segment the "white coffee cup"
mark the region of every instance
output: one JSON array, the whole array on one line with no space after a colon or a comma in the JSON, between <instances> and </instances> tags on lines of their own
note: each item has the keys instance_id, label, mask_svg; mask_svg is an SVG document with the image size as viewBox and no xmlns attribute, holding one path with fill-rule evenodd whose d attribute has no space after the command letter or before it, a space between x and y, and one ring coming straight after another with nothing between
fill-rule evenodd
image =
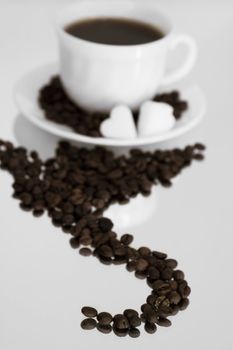
<instances>
[{"instance_id":1,"label":"white coffee cup","mask_svg":"<svg viewBox=\"0 0 233 350\"><path fill-rule=\"evenodd\" d=\"M59 12L57 21L60 55L60 72L63 85L69 97L82 108L91 111L108 111L116 105L125 104L134 110L139 108L144 101L153 98L160 85L166 85L174 82L182 78L190 72L196 60L197 50L194 40L189 35L175 35L171 21L167 17L156 10L154 3L138 2L127 0L86 0L77 2L64 8ZM106 45L83 40L70 35L65 31L65 27L75 21L97 17L119 17L137 20L156 25L165 34L162 39L146 44L123 46ZM166 73L167 59L178 45L187 45L188 51L184 63L176 70Z\"/></svg>"}]
</instances>

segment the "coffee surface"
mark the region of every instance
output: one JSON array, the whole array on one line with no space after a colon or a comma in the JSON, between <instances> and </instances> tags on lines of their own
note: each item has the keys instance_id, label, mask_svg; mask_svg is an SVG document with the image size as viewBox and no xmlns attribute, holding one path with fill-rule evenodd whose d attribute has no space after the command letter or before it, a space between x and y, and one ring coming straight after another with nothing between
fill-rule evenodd
<instances>
[{"instance_id":1,"label":"coffee surface","mask_svg":"<svg viewBox=\"0 0 233 350\"><path fill-rule=\"evenodd\" d=\"M65 31L75 37L88 41L102 44L113 45L133 45L144 44L159 40L165 35L160 29L155 26L139 21L129 19L119 18L95 18L93 19L89 19L72 23L65 28Z\"/></svg>"}]
</instances>

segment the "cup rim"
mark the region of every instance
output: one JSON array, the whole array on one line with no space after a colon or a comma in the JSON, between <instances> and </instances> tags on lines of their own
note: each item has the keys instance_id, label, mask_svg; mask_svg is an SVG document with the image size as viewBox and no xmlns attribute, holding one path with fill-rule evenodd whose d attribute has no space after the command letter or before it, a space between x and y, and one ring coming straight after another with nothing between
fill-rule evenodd
<instances>
[{"instance_id":1,"label":"cup rim","mask_svg":"<svg viewBox=\"0 0 233 350\"><path fill-rule=\"evenodd\" d=\"M160 45L168 40L168 38L172 35L173 29L172 21L168 15L159 10L154 6L152 2L145 3L145 8L149 8L153 7L155 12L159 17L163 19L169 24L169 28L163 37L157 40L147 43L138 44L130 45L115 45L99 43L86 40L81 38L75 37L65 31L64 25L61 25L61 18L65 11L79 6L82 2L80 3L75 3L63 6L57 11L55 18L55 27L57 32L60 36L74 44L78 43L83 45L87 45L90 47L97 49L122 50L126 51L133 50L141 48L150 48L156 45L156 46ZM117 3L125 4L125 2L132 3L132 1L125 1L118 0ZM97 3L93 0L86 0L85 3ZM93 18L93 16L86 16L85 18ZM106 1L99 0L99 3L103 2L106 3ZM137 6L136 0L133 4ZM143 21L147 24L146 20L141 20ZM98 16L103 18L105 16Z\"/></svg>"}]
</instances>

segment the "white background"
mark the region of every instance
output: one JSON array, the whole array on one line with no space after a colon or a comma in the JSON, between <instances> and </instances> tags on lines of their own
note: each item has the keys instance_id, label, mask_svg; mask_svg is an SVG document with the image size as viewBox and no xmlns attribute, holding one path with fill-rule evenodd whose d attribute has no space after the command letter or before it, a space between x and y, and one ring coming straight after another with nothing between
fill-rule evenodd
<instances>
[{"instance_id":1,"label":"white background","mask_svg":"<svg viewBox=\"0 0 233 350\"><path fill-rule=\"evenodd\" d=\"M53 228L46 216L36 219L18 209L18 203L11 198L11 178L7 173L0 172L0 350L65 350L100 348L105 349L147 349L231 350L233 346L232 317L233 310L232 239L233 230L232 215L233 199L232 186L233 172L232 159L233 137L233 97L232 93L233 37L233 4L231 0L198 0L194 1L176 0L159 0L154 3L173 17L179 31L188 32L196 38L199 46L199 59L194 71L186 81L200 84L205 91L208 102L208 112L202 126L178 142L184 144L199 141L205 142L208 148L206 161L186 170L172 189L160 191L159 208L154 218L145 226L133 230L136 246L145 245L167 252L169 256L177 258L192 288L191 303L189 309L174 318L173 326L169 329L161 329L153 336L143 333L140 339L118 338L113 335L106 336L94 331L85 333L79 326L81 318L80 309L84 304L96 306L100 311L121 312L127 306L138 308L144 302L149 290L145 283L134 278L122 267L107 267L100 264L93 258L83 258L69 247L68 238L57 229ZM18 115L12 99L12 92L15 82L23 73L39 64L56 59L56 41L51 22L55 7L63 3L49 0L0 0L0 137L39 150L43 156L52 155L56 142L55 138L38 130Z\"/></svg>"}]
</instances>

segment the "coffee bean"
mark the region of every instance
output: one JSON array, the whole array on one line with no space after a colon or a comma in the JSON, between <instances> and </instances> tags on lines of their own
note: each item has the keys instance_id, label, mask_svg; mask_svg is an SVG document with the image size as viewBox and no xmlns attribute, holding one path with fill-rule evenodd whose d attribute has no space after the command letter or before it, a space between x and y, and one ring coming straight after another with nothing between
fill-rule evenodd
<instances>
[{"instance_id":1,"label":"coffee bean","mask_svg":"<svg viewBox=\"0 0 233 350\"><path fill-rule=\"evenodd\" d=\"M187 298L190 294L191 292L191 288L188 286L187 285L184 289L183 293L182 291L182 296L183 298Z\"/></svg>"},{"instance_id":2,"label":"coffee bean","mask_svg":"<svg viewBox=\"0 0 233 350\"><path fill-rule=\"evenodd\" d=\"M97 316L97 310L95 308L91 307L88 307L86 306L82 308L81 312L82 312L84 316L89 317L89 318L92 317L92 318Z\"/></svg>"},{"instance_id":3,"label":"coffee bean","mask_svg":"<svg viewBox=\"0 0 233 350\"><path fill-rule=\"evenodd\" d=\"M187 282L184 280L180 280L178 284L178 290L182 297L183 297L187 296L185 294L185 290L187 286ZM190 293L190 290L187 291Z\"/></svg>"},{"instance_id":4,"label":"coffee bean","mask_svg":"<svg viewBox=\"0 0 233 350\"><path fill-rule=\"evenodd\" d=\"M156 322L157 318L156 312L155 311L153 307L149 304L145 304L142 306L142 310L146 320L147 321L151 323L152 323Z\"/></svg>"},{"instance_id":5,"label":"coffee bean","mask_svg":"<svg viewBox=\"0 0 233 350\"><path fill-rule=\"evenodd\" d=\"M113 227L113 225L112 221L106 218L103 218L99 219L99 226L102 232L106 232L110 231Z\"/></svg>"},{"instance_id":6,"label":"coffee bean","mask_svg":"<svg viewBox=\"0 0 233 350\"><path fill-rule=\"evenodd\" d=\"M69 214L73 214L74 210L74 206L69 202L65 202L67 203L64 203L62 208L64 212L64 213Z\"/></svg>"},{"instance_id":7,"label":"coffee bean","mask_svg":"<svg viewBox=\"0 0 233 350\"><path fill-rule=\"evenodd\" d=\"M128 262L126 267L129 272L131 272L135 271L136 267L136 262L135 261L131 261L129 262Z\"/></svg>"},{"instance_id":8,"label":"coffee bean","mask_svg":"<svg viewBox=\"0 0 233 350\"><path fill-rule=\"evenodd\" d=\"M171 321L165 318L161 318L155 322L160 326L164 327L168 327L171 326Z\"/></svg>"},{"instance_id":9,"label":"coffee bean","mask_svg":"<svg viewBox=\"0 0 233 350\"><path fill-rule=\"evenodd\" d=\"M99 323L98 325L97 323L97 328L99 332L106 334L108 334L112 332L112 326L108 324L109 325L104 325Z\"/></svg>"},{"instance_id":10,"label":"coffee bean","mask_svg":"<svg viewBox=\"0 0 233 350\"><path fill-rule=\"evenodd\" d=\"M60 195L52 192L47 192L45 196L45 198L49 206L54 207L55 207L60 204L61 200L62 200Z\"/></svg>"},{"instance_id":11,"label":"coffee bean","mask_svg":"<svg viewBox=\"0 0 233 350\"><path fill-rule=\"evenodd\" d=\"M109 249L108 254L109 254L109 250L110 252L111 256L113 254L112 251L111 247L105 243L108 243L109 241L109 235L101 233L99 233L95 235L94 240L94 245L97 249L98 248L102 246L106 247L103 249L103 253L104 255L104 249L106 253L107 255L107 250L106 246L109 247L110 250Z\"/></svg>"},{"instance_id":12,"label":"coffee bean","mask_svg":"<svg viewBox=\"0 0 233 350\"><path fill-rule=\"evenodd\" d=\"M92 237L88 235L84 235L80 237L79 241L81 245L88 246L92 244Z\"/></svg>"},{"instance_id":13,"label":"coffee bean","mask_svg":"<svg viewBox=\"0 0 233 350\"><path fill-rule=\"evenodd\" d=\"M111 265L113 262L111 258L109 258L99 257L99 260L102 264L107 265Z\"/></svg>"},{"instance_id":14,"label":"coffee bean","mask_svg":"<svg viewBox=\"0 0 233 350\"><path fill-rule=\"evenodd\" d=\"M153 323L146 322L145 327L145 331L150 334L154 334L156 332L157 328L155 324Z\"/></svg>"},{"instance_id":15,"label":"coffee bean","mask_svg":"<svg viewBox=\"0 0 233 350\"><path fill-rule=\"evenodd\" d=\"M148 267L149 265L147 261L145 259L141 258L137 260L136 263L136 270L137 272L141 272L145 271Z\"/></svg>"},{"instance_id":16,"label":"coffee bean","mask_svg":"<svg viewBox=\"0 0 233 350\"><path fill-rule=\"evenodd\" d=\"M95 328L97 323L96 322L95 320L91 318L86 318L88 319L84 319L81 323L81 325L82 329L87 330L91 330Z\"/></svg>"},{"instance_id":17,"label":"coffee bean","mask_svg":"<svg viewBox=\"0 0 233 350\"><path fill-rule=\"evenodd\" d=\"M162 271L161 276L164 280L169 280L171 279L173 275L173 271L172 268L168 267L166 268Z\"/></svg>"},{"instance_id":18,"label":"coffee bean","mask_svg":"<svg viewBox=\"0 0 233 350\"><path fill-rule=\"evenodd\" d=\"M115 256L120 257L125 257L127 253L126 254L126 250L125 247L118 247L113 249L114 251Z\"/></svg>"},{"instance_id":19,"label":"coffee bean","mask_svg":"<svg viewBox=\"0 0 233 350\"><path fill-rule=\"evenodd\" d=\"M203 154L198 153L193 156L193 157L195 160L202 161L204 158Z\"/></svg>"},{"instance_id":20,"label":"coffee bean","mask_svg":"<svg viewBox=\"0 0 233 350\"><path fill-rule=\"evenodd\" d=\"M167 259L166 262L166 266L172 269L175 269L177 266L177 261L173 259Z\"/></svg>"},{"instance_id":21,"label":"coffee bean","mask_svg":"<svg viewBox=\"0 0 233 350\"><path fill-rule=\"evenodd\" d=\"M194 146L195 149L202 151L203 151L207 148L202 144L200 143L196 143Z\"/></svg>"},{"instance_id":22,"label":"coffee bean","mask_svg":"<svg viewBox=\"0 0 233 350\"><path fill-rule=\"evenodd\" d=\"M186 299L182 299L178 305L180 310L184 310L188 307L189 303L189 301L186 297Z\"/></svg>"},{"instance_id":23,"label":"coffee bean","mask_svg":"<svg viewBox=\"0 0 233 350\"><path fill-rule=\"evenodd\" d=\"M131 247L127 247L126 251L127 255L127 257L134 260L140 257L140 256L137 250ZM131 261L134 262L136 261Z\"/></svg>"},{"instance_id":24,"label":"coffee bean","mask_svg":"<svg viewBox=\"0 0 233 350\"><path fill-rule=\"evenodd\" d=\"M157 276L157 272L158 272L162 271L165 267L165 265L164 260L156 258L157 257L151 256L146 259L149 263L151 268L155 268L159 271L154 272L156 273ZM150 272L150 270L147 271ZM154 269L150 269L152 270Z\"/></svg>"},{"instance_id":25,"label":"coffee bean","mask_svg":"<svg viewBox=\"0 0 233 350\"><path fill-rule=\"evenodd\" d=\"M184 280L185 277L183 272L179 270L177 270L173 272L173 276L175 280L179 281L180 280Z\"/></svg>"},{"instance_id":26,"label":"coffee bean","mask_svg":"<svg viewBox=\"0 0 233 350\"><path fill-rule=\"evenodd\" d=\"M171 289L169 284L164 285L166 284L163 285L165 286L161 287L158 291L157 289L157 294L161 296L166 296L169 292L170 294Z\"/></svg>"},{"instance_id":27,"label":"coffee bean","mask_svg":"<svg viewBox=\"0 0 233 350\"><path fill-rule=\"evenodd\" d=\"M181 298L180 294L175 291L172 292L168 294L168 299L169 299L171 303L176 305L180 302Z\"/></svg>"},{"instance_id":28,"label":"coffee bean","mask_svg":"<svg viewBox=\"0 0 233 350\"><path fill-rule=\"evenodd\" d=\"M127 317L129 321L130 326L133 327L137 327L141 325L141 321L139 317L137 316L133 316L131 317Z\"/></svg>"},{"instance_id":29,"label":"coffee bean","mask_svg":"<svg viewBox=\"0 0 233 350\"><path fill-rule=\"evenodd\" d=\"M166 259L167 258L167 254L156 251L152 252L152 254L156 257L160 259Z\"/></svg>"},{"instance_id":30,"label":"coffee bean","mask_svg":"<svg viewBox=\"0 0 233 350\"><path fill-rule=\"evenodd\" d=\"M22 193L21 193L19 197L19 198L23 203L25 205L30 205L32 202L33 198L31 194L26 192Z\"/></svg>"},{"instance_id":31,"label":"coffee bean","mask_svg":"<svg viewBox=\"0 0 233 350\"><path fill-rule=\"evenodd\" d=\"M113 329L113 330L116 336L117 335L119 337L123 337L127 336L127 335L129 331L128 329L119 329L114 326Z\"/></svg>"},{"instance_id":32,"label":"coffee bean","mask_svg":"<svg viewBox=\"0 0 233 350\"><path fill-rule=\"evenodd\" d=\"M146 322L145 315L143 313L141 314L140 315L141 322L145 323Z\"/></svg>"},{"instance_id":33,"label":"coffee bean","mask_svg":"<svg viewBox=\"0 0 233 350\"><path fill-rule=\"evenodd\" d=\"M140 247L142 248L138 248L140 249L138 250L140 255L143 257L147 257L150 256L151 252L151 250L149 248L145 247Z\"/></svg>"},{"instance_id":34,"label":"coffee bean","mask_svg":"<svg viewBox=\"0 0 233 350\"><path fill-rule=\"evenodd\" d=\"M103 257L107 258L111 258L113 256L113 252L111 247L107 245L105 245L101 246L98 250L98 254L102 256Z\"/></svg>"},{"instance_id":35,"label":"coffee bean","mask_svg":"<svg viewBox=\"0 0 233 350\"><path fill-rule=\"evenodd\" d=\"M111 179L117 179L122 177L123 173L121 169L116 169L112 171L108 174Z\"/></svg>"},{"instance_id":36,"label":"coffee bean","mask_svg":"<svg viewBox=\"0 0 233 350\"><path fill-rule=\"evenodd\" d=\"M81 189L77 188L75 188L72 192L70 198L71 203L76 206L82 204L84 202L85 196Z\"/></svg>"},{"instance_id":37,"label":"coffee bean","mask_svg":"<svg viewBox=\"0 0 233 350\"><path fill-rule=\"evenodd\" d=\"M35 211L44 211L45 207L45 202L42 200L37 200L33 202L33 207Z\"/></svg>"},{"instance_id":38,"label":"coffee bean","mask_svg":"<svg viewBox=\"0 0 233 350\"><path fill-rule=\"evenodd\" d=\"M52 222L52 224L56 227L61 227L62 225L62 224L61 220L57 220L53 219Z\"/></svg>"},{"instance_id":39,"label":"coffee bean","mask_svg":"<svg viewBox=\"0 0 233 350\"><path fill-rule=\"evenodd\" d=\"M139 329L135 328L130 328L129 332L129 336L132 338L138 338L140 336L140 332Z\"/></svg>"},{"instance_id":40,"label":"coffee bean","mask_svg":"<svg viewBox=\"0 0 233 350\"><path fill-rule=\"evenodd\" d=\"M122 246L121 242L115 237L116 238L112 238L109 240L109 244L115 251L118 248L122 248L120 249L124 252L122 253L125 254L127 250L126 249L126 248Z\"/></svg>"},{"instance_id":41,"label":"coffee bean","mask_svg":"<svg viewBox=\"0 0 233 350\"><path fill-rule=\"evenodd\" d=\"M55 220L60 220L58 221L62 220L63 214L61 211L53 210L52 209L49 213L50 217L51 217Z\"/></svg>"},{"instance_id":42,"label":"coffee bean","mask_svg":"<svg viewBox=\"0 0 233 350\"><path fill-rule=\"evenodd\" d=\"M172 290L176 291L178 287L178 285L177 281L173 280L169 282L171 289Z\"/></svg>"},{"instance_id":43,"label":"coffee bean","mask_svg":"<svg viewBox=\"0 0 233 350\"><path fill-rule=\"evenodd\" d=\"M151 279L156 280L160 278L160 273L158 269L156 267L150 266L148 270L148 274Z\"/></svg>"},{"instance_id":44,"label":"coffee bean","mask_svg":"<svg viewBox=\"0 0 233 350\"><path fill-rule=\"evenodd\" d=\"M137 317L139 316L138 312L132 309L126 309L123 314L125 317L129 318L133 317Z\"/></svg>"},{"instance_id":45,"label":"coffee bean","mask_svg":"<svg viewBox=\"0 0 233 350\"><path fill-rule=\"evenodd\" d=\"M135 273L135 277L142 280L145 279L146 279L147 275L145 272L141 272L137 271Z\"/></svg>"},{"instance_id":46,"label":"coffee bean","mask_svg":"<svg viewBox=\"0 0 233 350\"><path fill-rule=\"evenodd\" d=\"M121 237L121 242L125 245L130 245L133 241L133 236L129 234L126 234Z\"/></svg>"},{"instance_id":47,"label":"coffee bean","mask_svg":"<svg viewBox=\"0 0 233 350\"><path fill-rule=\"evenodd\" d=\"M79 251L80 255L87 257L92 255L92 251L88 248L81 248Z\"/></svg>"},{"instance_id":48,"label":"coffee bean","mask_svg":"<svg viewBox=\"0 0 233 350\"><path fill-rule=\"evenodd\" d=\"M97 319L101 325L109 325L112 321L113 320L111 314L106 312L102 312L98 314Z\"/></svg>"},{"instance_id":49,"label":"coffee bean","mask_svg":"<svg viewBox=\"0 0 233 350\"><path fill-rule=\"evenodd\" d=\"M72 226L70 225L63 225L62 227L62 231L65 233L70 234L72 231Z\"/></svg>"},{"instance_id":50,"label":"coffee bean","mask_svg":"<svg viewBox=\"0 0 233 350\"><path fill-rule=\"evenodd\" d=\"M172 307L171 307L161 304L158 309L157 311L157 315L161 318L166 318L172 315Z\"/></svg>"},{"instance_id":51,"label":"coffee bean","mask_svg":"<svg viewBox=\"0 0 233 350\"><path fill-rule=\"evenodd\" d=\"M22 203L21 202L20 207L21 209L27 212L32 210L32 206L30 205L25 205Z\"/></svg>"},{"instance_id":52,"label":"coffee bean","mask_svg":"<svg viewBox=\"0 0 233 350\"><path fill-rule=\"evenodd\" d=\"M73 223L75 219L73 218L75 217L69 214L66 215L64 215L63 218L63 224L66 225L72 225L72 223Z\"/></svg>"},{"instance_id":53,"label":"coffee bean","mask_svg":"<svg viewBox=\"0 0 233 350\"><path fill-rule=\"evenodd\" d=\"M87 220L84 218L83 218L79 220L76 225L75 230L75 236L79 236L82 231L86 226L87 224Z\"/></svg>"},{"instance_id":54,"label":"coffee bean","mask_svg":"<svg viewBox=\"0 0 233 350\"><path fill-rule=\"evenodd\" d=\"M117 329L121 330L124 329L128 329L129 327L129 322L127 318L123 315L119 315L121 314L114 316L113 321L114 321L114 325Z\"/></svg>"},{"instance_id":55,"label":"coffee bean","mask_svg":"<svg viewBox=\"0 0 233 350\"><path fill-rule=\"evenodd\" d=\"M79 238L71 238L70 240L70 244L73 249L76 249L80 247L80 245Z\"/></svg>"},{"instance_id":56,"label":"coffee bean","mask_svg":"<svg viewBox=\"0 0 233 350\"><path fill-rule=\"evenodd\" d=\"M127 259L123 257L117 257L113 260L113 264L116 265L126 264L127 263Z\"/></svg>"},{"instance_id":57,"label":"coffee bean","mask_svg":"<svg viewBox=\"0 0 233 350\"><path fill-rule=\"evenodd\" d=\"M154 306L156 301L157 297L153 295L149 295L147 298L147 300L146 300L148 304L152 305L153 306Z\"/></svg>"},{"instance_id":58,"label":"coffee bean","mask_svg":"<svg viewBox=\"0 0 233 350\"><path fill-rule=\"evenodd\" d=\"M34 217L40 217L44 214L44 210L33 210L33 213Z\"/></svg>"},{"instance_id":59,"label":"coffee bean","mask_svg":"<svg viewBox=\"0 0 233 350\"><path fill-rule=\"evenodd\" d=\"M158 280L156 281L152 284L152 288L156 291L158 292L159 290L159 292L164 290L165 292L170 290L170 285L162 280Z\"/></svg>"},{"instance_id":60,"label":"coffee bean","mask_svg":"<svg viewBox=\"0 0 233 350\"><path fill-rule=\"evenodd\" d=\"M84 236L90 236L91 234L91 230L89 228L85 228L81 231L81 235Z\"/></svg>"},{"instance_id":61,"label":"coffee bean","mask_svg":"<svg viewBox=\"0 0 233 350\"><path fill-rule=\"evenodd\" d=\"M145 309L148 308L148 304L146 303L144 304L142 304L141 306L141 310L143 313Z\"/></svg>"},{"instance_id":62,"label":"coffee bean","mask_svg":"<svg viewBox=\"0 0 233 350\"><path fill-rule=\"evenodd\" d=\"M172 308L172 310L171 315L174 316L179 312L180 308L178 305L174 305Z\"/></svg>"}]
</instances>

